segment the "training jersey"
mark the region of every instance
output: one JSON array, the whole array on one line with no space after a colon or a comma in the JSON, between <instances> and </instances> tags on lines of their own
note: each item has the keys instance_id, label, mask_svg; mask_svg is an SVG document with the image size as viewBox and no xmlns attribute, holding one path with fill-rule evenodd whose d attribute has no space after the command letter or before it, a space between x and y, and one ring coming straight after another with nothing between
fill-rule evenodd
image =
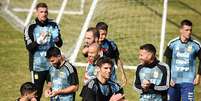
<instances>
[{"instance_id":1,"label":"training jersey","mask_svg":"<svg viewBox=\"0 0 201 101\"><path fill-rule=\"evenodd\" d=\"M110 57L110 58L115 60L116 63L118 58L119 60L119 51L117 45L112 41L106 39L102 42L101 47L102 52L103 50L103 56Z\"/></svg>"},{"instance_id":2,"label":"training jersey","mask_svg":"<svg viewBox=\"0 0 201 101\"><path fill-rule=\"evenodd\" d=\"M143 65L143 64L138 65L136 72L136 78L133 85L134 89L138 91L141 95L140 96L140 101L163 101L163 96L165 96L167 95L167 91L169 84L170 73L169 72L169 66L163 63L161 63L157 60L155 59L153 63L147 65ZM151 85L148 91L145 91L143 90L141 85L142 85L143 80L147 80L150 81Z\"/></svg>"},{"instance_id":3,"label":"training jersey","mask_svg":"<svg viewBox=\"0 0 201 101\"><path fill-rule=\"evenodd\" d=\"M25 28L24 37L25 43L27 48L29 52L29 64L30 70L37 71L44 71L49 70L50 65L48 61L45 56L46 56L46 52L50 47L54 47L56 44L59 47L63 46L62 45L62 41L60 35L60 30L57 24L48 19L43 23L41 23L37 18L34 23L29 25L29 26ZM46 36L44 40L43 39L43 44L39 44L36 42L42 32L47 34L46 35Z\"/></svg>"},{"instance_id":4,"label":"training jersey","mask_svg":"<svg viewBox=\"0 0 201 101\"><path fill-rule=\"evenodd\" d=\"M77 85L79 83L78 78L77 72L75 67L67 61L65 61L65 63L58 69L54 68L56 67L51 66L49 71L50 75L50 79L52 83L52 91L63 89L68 87L72 85ZM67 94L64 94L58 95L52 98L53 99L58 99L55 101L74 101L75 99L75 93L71 93Z\"/></svg>"},{"instance_id":5,"label":"training jersey","mask_svg":"<svg viewBox=\"0 0 201 101\"><path fill-rule=\"evenodd\" d=\"M83 87L81 92L80 95L82 97L82 101L109 101L110 97L114 94L120 93L123 94L123 88L119 87L121 86L115 82L110 80L108 81L104 84L102 84L97 78L93 78L95 79L92 79Z\"/></svg>"},{"instance_id":6,"label":"training jersey","mask_svg":"<svg viewBox=\"0 0 201 101\"><path fill-rule=\"evenodd\" d=\"M84 79L84 83L86 83L91 79L95 78L97 73L96 68L96 60L94 63L88 62L87 66L86 67L85 71L89 77L89 79ZM113 81L117 81L117 78L115 70L115 66L113 64L112 69L112 73L110 77L111 80ZM98 60L98 59L97 58L97 60Z\"/></svg>"},{"instance_id":7,"label":"training jersey","mask_svg":"<svg viewBox=\"0 0 201 101\"><path fill-rule=\"evenodd\" d=\"M186 43L182 42L180 38L178 37L169 42L168 46L165 52L165 56L170 59L171 63L170 65L171 69L171 78L174 82L179 83L193 83L194 81L195 76L196 72L196 59L197 55L201 60L201 48L200 43L196 41L191 38Z\"/></svg>"}]
</instances>

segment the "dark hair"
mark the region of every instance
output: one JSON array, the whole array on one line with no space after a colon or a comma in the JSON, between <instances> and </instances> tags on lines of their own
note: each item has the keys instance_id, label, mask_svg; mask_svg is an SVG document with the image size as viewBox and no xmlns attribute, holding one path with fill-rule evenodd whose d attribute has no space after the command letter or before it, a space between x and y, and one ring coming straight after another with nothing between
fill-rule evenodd
<instances>
[{"instance_id":1,"label":"dark hair","mask_svg":"<svg viewBox=\"0 0 201 101\"><path fill-rule=\"evenodd\" d=\"M107 63L111 65L112 67L114 64L111 58L107 57L101 57L97 60L96 65L96 66L100 67L104 64Z\"/></svg>"},{"instance_id":2,"label":"dark hair","mask_svg":"<svg viewBox=\"0 0 201 101\"><path fill-rule=\"evenodd\" d=\"M93 35L95 39L97 37L99 40L100 35L99 31L94 27L89 27L87 30L87 32L91 32L90 31L94 34Z\"/></svg>"},{"instance_id":3,"label":"dark hair","mask_svg":"<svg viewBox=\"0 0 201 101\"><path fill-rule=\"evenodd\" d=\"M21 85L20 90L21 96L23 96L27 93L31 93L35 91L37 91L36 87L33 83L29 82L25 82L25 83Z\"/></svg>"},{"instance_id":4,"label":"dark hair","mask_svg":"<svg viewBox=\"0 0 201 101\"><path fill-rule=\"evenodd\" d=\"M191 26L192 26L192 22L190 20L184 19L186 20L181 21L180 27L182 28L184 25Z\"/></svg>"},{"instance_id":5,"label":"dark hair","mask_svg":"<svg viewBox=\"0 0 201 101\"><path fill-rule=\"evenodd\" d=\"M44 8L48 8L47 4L45 3L38 3L36 6L36 10L40 7Z\"/></svg>"},{"instance_id":6,"label":"dark hair","mask_svg":"<svg viewBox=\"0 0 201 101\"><path fill-rule=\"evenodd\" d=\"M155 56L156 52L156 47L155 49L154 45L150 44L145 44L141 46L140 47L141 50L145 50L154 54Z\"/></svg>"},{"instance_id":7,"label":"dark hair","mask_svg":"<svg viewBox=\"0 0 201 101\"><path fill-rule=\"evenodd\" d=\"M48 49L46 53L46 58L48 58L48 59L53 56L56 56L54 57L61 55L60 49L56 47L52 47Z\"/></svg>"},{"instance_id":8,"label":"dark hair","mask_svg":"<svg viewBox=\"0 0 201 101\"><path fill-rule=\"evenodd\" d=\"M96 25L97 30L103 30L107 31L108 29L108 25L104 22L98 22Z\"/></svg>"}]
</instances>

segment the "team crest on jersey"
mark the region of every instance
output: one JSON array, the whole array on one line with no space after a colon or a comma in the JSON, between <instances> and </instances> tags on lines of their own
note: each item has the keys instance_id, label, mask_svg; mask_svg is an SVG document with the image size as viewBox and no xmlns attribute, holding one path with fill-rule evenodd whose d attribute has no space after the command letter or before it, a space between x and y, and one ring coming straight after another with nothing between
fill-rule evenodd
<instances>
[{"instance_id":1,"label":"team crest on jersey","mask_svg":"<svg viewBox=\"0 0 201 101\"><path fill-rule=\"evenodd\" d=\"M191 53L192 51L192 46L190 44L187 49L187 51Z\"/></svg>"},{"instance_id":2,"label":"team crest on jersey","mask_svg":"<svg viewBox=\"0 0 201 101\"><path fill-rule=\"evenodd\" d=\"M176 51L179 51L179 47L177 45L176 47Z\"/></svg>"},{"instance_id":3,"label":"team crest on jersey","mask_svg":"<svg viewBox=\"0 0 201 101\"><path fill-rule=\"evenodd\" d=\"M65 73L64 72L60 72L59 75L59 77L64 78L65 78Z\"/></svg>"},{"instance_id":4,"label":"team crest on jersey","mask_svg":"<svg viewBox=\"0 0 201 101\"><path fill-rule=\"evenodd\" d=\"M154 78L158 78L159 74L157 71L154 71L153 76Z\"/></svg>"}]
</instances>

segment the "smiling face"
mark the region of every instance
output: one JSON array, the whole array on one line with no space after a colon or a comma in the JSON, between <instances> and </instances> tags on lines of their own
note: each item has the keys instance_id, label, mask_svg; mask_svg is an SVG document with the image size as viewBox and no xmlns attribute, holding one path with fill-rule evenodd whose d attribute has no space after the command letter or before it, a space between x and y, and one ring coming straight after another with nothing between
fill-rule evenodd
<instances>
[{"instance_id":1,"label":"smiling face","mask_svg":"<svg viewBox=\"0 0 201 101\"><path fill-rule=\"evenodd\" d=\"M99 48L94 45L95 46L89 46L88 51L88 60L91 62L95 61L99 56L99 52L100 52Z\"/></svg>"},{"instance_id":2,"label":"smiling face","mask_svg":"<svg viewBox=\"0 0 201 101\"><path fill-rule=\"evenodd\" d=\"M40 7L36 9L36 15L39 21L42 22L43 22L47 19L48 15L48 8L44 7Z\"/></svg>"},{"instance_id":3,"label":"smiling face","mask_svg":"<svg viewBox=\"0 0 201 101\"><path fill-rule=\"evenodd\" d=\"M104 79L108 80L110 77L112 69L112 65L108 63L105 63L100 66L102 67L98 67L99 69L99 73L98 71L99 75L100 76Z\"/></svg>"},{"instance_id":4,"label":"smiling face","mask_svg":"<svg viewBox=\"0 0 201 101\"><path fill-rule=\"evenodd\" d=\"M153 53L146 51L148 50L140 49L139 54L139 59L141 64L149 64L153 61L154 57Z\"/></svg>"},{"instance_id":5,"label":"smiling face","mask_svg":"<svg viewBox=\"0 0 201 101\"><path fill-rule=\"evenodd\" d=\"M95 37L94 39L93 32L92 31L88 31L87 33L86 31L85 38L85 45L89 46L90 45L95 42Z\"/></svg>"},{"instance_id":6,"label":"smiling face","mask_svg":"<svg viewBox=\"0 0 201 101\"><path fill-rule=\"evenodd\" d=\"M105 39L107 35L107 31L105 30L99 30L100 35L99 40L99 42L101 42Z\"/></svg>"}]
</instances>

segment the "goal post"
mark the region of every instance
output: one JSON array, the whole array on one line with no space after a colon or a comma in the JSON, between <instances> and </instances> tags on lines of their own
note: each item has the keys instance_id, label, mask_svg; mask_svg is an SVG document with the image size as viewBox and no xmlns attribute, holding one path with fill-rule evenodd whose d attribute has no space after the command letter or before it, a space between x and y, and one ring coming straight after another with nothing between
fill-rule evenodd
<instances>
[{"instance_id":1,"label":"goal post","mask_svg":"<svg viewBox=\"0 0 201 101\"><path fill-rule=\"evenodd\" d=\"M165 36L165 32L168 0L163 0L165 1L159 0L154 1L148 0L109 0L110 1L104 0L99 0L97 4L96 8L91 21L88 27L91 26L95 26L97 22L102 21L106 22L109 26L109 33L107 37L112 40L116 42L120 52L120 57L123 61L125 66L124 67L124 68L131 69L135 69L138 62L138 54L139 46L143 44L148 43L154 44L154 45L157 49L157 56L162 61ZM73 54L73 55L70 56L73 57L73 63L74 63L78 66L85 66L86 64L85 60L83 58L82 53L81 55L82 45L80 45L84 43L80 43L78 44L77 44ZM86 28L84 28L81 33L79 39L76 43L81 42L84 38L84 34L86 30ZM79 50L79 54L75 55L76 50ZM88 22L84 21L86 22L88 26Z\"/></svg>"}]
</instances>

